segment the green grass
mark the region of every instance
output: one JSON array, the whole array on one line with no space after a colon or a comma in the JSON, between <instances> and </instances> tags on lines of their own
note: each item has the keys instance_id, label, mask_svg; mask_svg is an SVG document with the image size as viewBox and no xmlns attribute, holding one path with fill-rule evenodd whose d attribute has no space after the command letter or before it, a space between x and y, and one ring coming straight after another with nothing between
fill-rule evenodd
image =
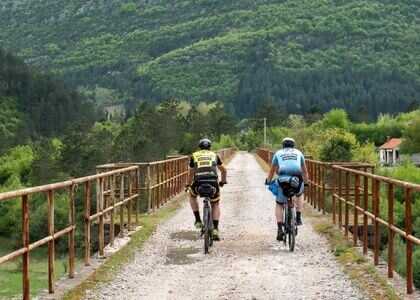
<instances>
[{"instance_id":1,"label":"green grass","mask_svg":"<svg viewBox=\"0 0 420 300\"><path fill-rule=\"evenodd\" d=\"M22 274L21 270L22 266L21 261L21 257L0 266L0 299L8 299L20 295L22 291ZM42 289L46 289L48 286L48 258L46 249L42 248L31 252L30 261L30 281L31 295L33 296L39 293ZM67 266L67 257L57 258L55 262L55 268L56 280L63 276L66 272ZM0 240L1 249L0 247L0 256L12 251L10 245L10 241L2 237Z\"/></svg>"}]
</instances>

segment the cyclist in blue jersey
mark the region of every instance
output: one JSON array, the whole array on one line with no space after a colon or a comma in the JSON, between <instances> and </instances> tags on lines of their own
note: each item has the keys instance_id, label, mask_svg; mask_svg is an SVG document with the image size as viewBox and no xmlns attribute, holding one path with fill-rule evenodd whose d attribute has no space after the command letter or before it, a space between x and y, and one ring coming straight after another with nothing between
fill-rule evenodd
<instances>
[{"instance_id":1,"label":"cyclist in blue jersey","mask_svg":"<svg viewBox=\"0 0 420 300\"><path fill-rule=\"evenodd\" d=\"M288 182L293 178L299 178L299 183L297 186L297 195L294 199L296 207L296 221L298 225L302 225L302 219L301 212L303 208L303 200L304 184L308 179L308 174L305 162L304 156L299 150L295 148L295 141L291 138L285 138L282 142L283 148L274 154L271 167L266 180L266 185L272 182L274 175L278 175L279 192L276 198L276 204L275 213L278 227L277 240L281 241L284 239L283 224L283 209L288 200L288 199L283 193L281 187L281 183Z\"/></svg>"}]
</instances>

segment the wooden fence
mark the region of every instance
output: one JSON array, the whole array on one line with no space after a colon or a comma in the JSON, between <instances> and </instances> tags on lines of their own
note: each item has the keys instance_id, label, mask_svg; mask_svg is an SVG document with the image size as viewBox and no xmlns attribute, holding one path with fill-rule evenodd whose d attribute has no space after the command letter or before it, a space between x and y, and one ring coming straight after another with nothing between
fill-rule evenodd
<instances>
[{"instance_id":1,"label":"wooden fence","mask_svg":"<svg viewBox=\"0 0 420 300\"><path fill-rule=\"evenodd\" d=\"M77 219L75 208L75 203L83 203L83 234L84 264L89 265L91 260L92 252L97 250L100 257L105 255L104 250L107 244L113 245L117 228L120 236L133 229L135 225L139 224L139 213L154 211L183 191L190 179L189 156L180 156L165 160L147 163L121 163L98 166L96 175L89 176L52 184L3 193L0 193L0 201L21 201L21 227L22 244L21 248L17 250L0 257L0 265L22 256L22 291L23 299L30 299L30 252L44 245L48 245L48 287L49 293L54 293L55 263L55 242L66 236L68 237L68 276L72 279L75 275L76 246L75 238ZM34 197L46 197L47 204L48 235L36 241L30 242L30 199ZM68 202L68 223L65 228L56 230L54 222L55 195ZM234 149L223 149L217 152L222 159L226 159L234 154ZM92 249L92 226L98 229L94 232L98 242L97 248ZM108 227L107 240L105 233Z\"/></svg>"},{"instance_id":2,"label":"wooden fence","mask_svg":"<svg viewBox=\"0 0 420 300\"><path fill-rule=\"evenodd\" d=\"M361 244L364 256L368 254L368 248L372 247L374 264L378 266L379 262L381 239L381 233L380 226L385 227L386 235L388 277L392 279L395 266L394 242L397 234L404 241L406 266L406 287L408 295L414 292L413 281L413 251L414 245L420 245L420 240L413 232L413 221L412 206L415 198L414 194L420 192L420 185L401 181L374 174L375 166L370 164L349 162L324 162L308 159L306 162L309 174L309 186L305 193L305 199L316 209L325 213L331 213L333 223L339 227L347 238L351 236L354 246ZM404 224L395 224L396 205L404 205ZM257 154L266 162L271 163L272 153L269 149L257 149ZM396 195L400 196L400 203L396 199ZM369 237L373 240L370 246Z\"/></svg>"}]
</instances>

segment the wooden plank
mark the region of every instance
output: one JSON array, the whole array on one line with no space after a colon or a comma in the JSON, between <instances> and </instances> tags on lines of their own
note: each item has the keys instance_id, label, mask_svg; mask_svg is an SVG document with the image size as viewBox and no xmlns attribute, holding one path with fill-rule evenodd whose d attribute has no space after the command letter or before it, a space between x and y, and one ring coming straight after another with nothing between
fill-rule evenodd
<instances>
[{"instance_id":1,"label":"wooden plank","mask_svg":"<svg viewBox=\"0 0 420 300\"><path fill-rule=\"evenodd\" d=\"M353 213L353 218L354 216L353 223L353 245L356 246L357 246L358 236L358 211L356 208L360 203L360 176L361 175L357 174L355 176L355 207Z\"/></svg>"},{"instance_id":2,"label":"wooden plank","mask_svg":"<svg viewBox=\"0 0 420 300\"><path fill-rule=\"evenodd\" d=\"M86 266L90 266L90 259L91 239L91 235L90 216L91 194L91 185L90 181L89 181L85 183L84 190L84 230L85 238L84 236L85 242L85 249L84 262Z\"/></svg>"},{"instance_id":3,"label":"wooden plank","mask_svg":"<svg viewBox=\"0 0 420 300\"><path fill-rule=\"evenodd\" d=\"M120 182L120 186L119 201L122 202L124 201L125 187L125 178L124 180L125 175L123 174L121 174ZM120 208L120 231L119 236L122 237L124 236L124 205L121 205Z\"/></svg>"},{"instance_id":4,"label":"wooden plank","mask_svg":"<svg viewBox=\"0 0 420 300\"><path fill-rule=\"evenodd\" d=\"M48 289L50 294L54 293L55 287L54 288L55 274L55 242L53 238L48 244ZM47 192L48 206L48 232L50 236L53 236L55 231L54 224L54 191L51 190Z\"/></svg>"},{"instance_id":5,"label":"wooden plank","mask_svg":"<svg viewBox=\"0 0 420 300\"><path fill-rule=\"evenodd\" d=\"M104 257L105 238L104 233L104 217L103 213L104 207L104 197L103 193L104 187L104 178L99 178L97 182L97 188L98 190L96 191L97 197L96 202L97 200L97 205L98 209L97 212L102 212L102 213L99 217L98 231L99 251L99 255L100 257Z\"/></svg>"},{"instance_id":6,"label":"wooden plank","mask_svg":"<svg viewBox=\"0 0 420 300\"><path fill-rule=\"evenodd\" d=\"M29 247L30 239L29 234L30 230L29 225L29 210L28 195L23 195L22 198L22 241L23 247L27 250L22 256L22 291L24 300L30 300L30 289L29 268L30 260L29 255L30 255L29 251Z\"/></svg>"},{"instance_id":7,"label":"wooden plank","mask_svg":"<svg viewBox=\"0 0 420 300\"><path fill-rule=\"evenodd\" d=\"M374 223L374 264L377 265L379 264L380 241L380 238L379 223L377 219L379 217L380 197L380 182L377 178L374 181L374 191L373 204L375 220Z\"/></svg>"},{"instance_id":8,"label":"wooden plank","mask_svg":"<svg viewBox=\"0 0 420 300\"><path fill-rule=\"evenodd\" d=\"M75 272L75 229L72 229L68 234L68 241L69 253L68 257L69 261L69 278L74 278ZM74 227L76 225L75 208L75 190L76 186L71 186L69 189L69 225Z\"/></svg>"},{"instance_id":9,"label":"wooden plank","mask_svg":"<svg viewBox=\"0 0 420 300\"><path fill-rule=\"evenodd\" d=\"M350 202L349 192L350 186L350 173L346 171L345 174L345 187L346 195L345 200L346 198L345 205L345 237L348 238L349 232L349 207L348 202Z\"/></svg>"},{"instance_id":10,"label":"wooden plank","mask_svg":"<svg viewBox=\"0 0 420 300\"><path fill-rule=\"evenodd\" d=\"M388 277L393 279L394 261L394 236L395 234L391 228L392 225L394 225L394 185L392 184L388 184L388 224L391 226L388 226Z\"/></svg>"},{"instance_id":11,"label":"wooden plank","mask_svg":"<svg viewBox=\"0 0 420 300\"><path fill-rule=\"evenodd\" d=\"M110 212L110 245L112 246L114 245L115 237L115 197L116 179L116 175L112 175L110 179L110 191L111 189L110 196L110 200L112 208L112 209Z\"/></svg>"},{"instance_id":12,"label":"wooden plank","mask_svg":"<svg viewBox=\"0 0 420 300\"><path fill-rule=\"evenodd\" d=\"M412 258L413 254L413 243L407 239L406 242L406 275L407 293L412 294L414 290L413 285L413 260ZM406 188L404 191L405 209L405 229L406 235L412 235L412 192L410 188Z\"/></svg>"},{"instance_id":13,"label":"wooden plank","mask_svg":"<svg viewBox=\"0 0 420 300\"><path fill-rule=\"evenodd\" d=\"M363 254L367 256L368 250L368 216L364 213L363 218ZM365 176L364 177L364 188L363 205L363 209L365 213L367 210L368 212L368 207L369 187L369 178Z\"/></svg>"}]
</instances>

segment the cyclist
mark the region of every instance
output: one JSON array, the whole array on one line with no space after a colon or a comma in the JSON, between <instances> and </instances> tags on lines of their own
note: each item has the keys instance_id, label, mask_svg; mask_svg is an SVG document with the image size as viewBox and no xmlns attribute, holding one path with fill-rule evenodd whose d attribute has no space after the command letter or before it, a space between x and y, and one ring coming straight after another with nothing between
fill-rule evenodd
<instances>
[{"instance_id":1,"label":"cyclist","mask_svg":"<svg viewBox=\"0 0 420 300\"><path fill-rule=\"evenodd\" d=\"M211 183L216 189L216 193L211 197L212 215L214 228L212 234L214 240L218 241L220 238L218 229L220 214L220 208L219 204L220 200L220 189L226 182L227 173L222 161L219 156L215 152L211 151L211 140L204 138L199 141L199 146L200 150L192 154L190 162L190 167L193 171L193 179L189 189L190 195L190 203L195 219L195 226L198 230L203 228L203 224L201 220L197 198L198 194L197 189L201 182ZM220 170L222 179L219 183L217 169Z\"/></svg>"},{"instance_id":2,"label":"cyclist","mask_svg":"<svg viewBox=\"0 0 420 300\"><path fill-rule=\"evenodd\" d=\"M296 188L297 190L297 196L294 197L294 202L296 206L296 221L297 225L302 225L302 219L301 212L303 208L303 200L304 182L308 182L308 172L305 164L305 160L303 154L299 150L295 148L295 139L287 137L283 139L282 143L283 149L277 151L273 157L272 164L266 180L266 184L271 183L275 174L278 175L279 191L276 201L275 215L276 217L278 227L277 238L278 241L283 241L284 237L283 226L283 209L288 200L288 199L284 194L281 187L281 182L289 182L291 178L295 179L297 177L300 181Z\"/></svg>"}]
</instances>

